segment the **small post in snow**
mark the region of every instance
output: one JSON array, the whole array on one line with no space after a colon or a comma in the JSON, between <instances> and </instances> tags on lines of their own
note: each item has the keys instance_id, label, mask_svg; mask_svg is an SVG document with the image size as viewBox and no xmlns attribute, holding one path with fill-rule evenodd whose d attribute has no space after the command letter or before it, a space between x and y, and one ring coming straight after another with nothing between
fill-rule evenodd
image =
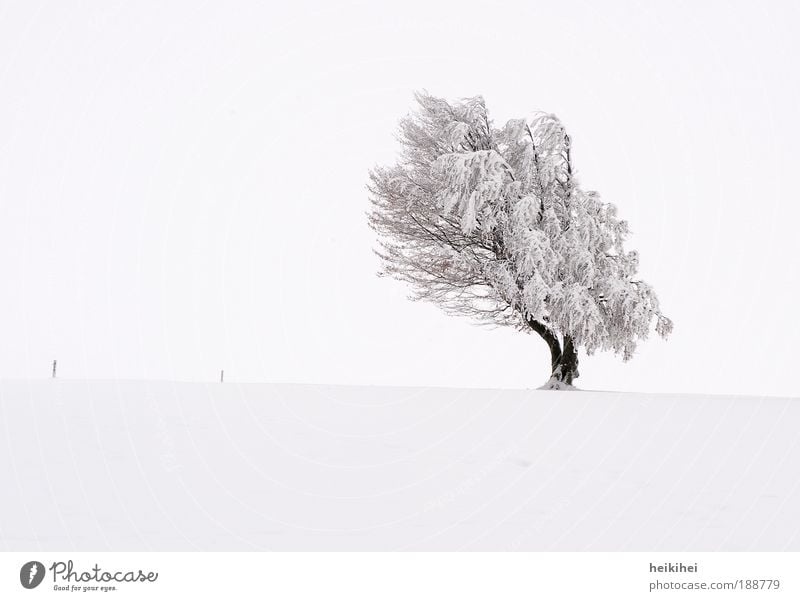
<instances>
[{"instance_id":1,"label":"small post in snow","mask_svg":"<svg viewBox=\"0 0 800 601\"><path fill-rule=\"evenodd\" d=\"M57 364L57 360L54 359L53 361L52 368L52 378L56 378L56 372Z\"/></svg>"},{"instance_id":2,"label":"small post in snow","mask_svg":"<svg viewBox=\"0 0 800 601\"><path fill-rule=\"evenodd\" d=\"M221 370L220 375L220 383L223 383L224 381L224 370Z\"/></svg>"}]
</instances>

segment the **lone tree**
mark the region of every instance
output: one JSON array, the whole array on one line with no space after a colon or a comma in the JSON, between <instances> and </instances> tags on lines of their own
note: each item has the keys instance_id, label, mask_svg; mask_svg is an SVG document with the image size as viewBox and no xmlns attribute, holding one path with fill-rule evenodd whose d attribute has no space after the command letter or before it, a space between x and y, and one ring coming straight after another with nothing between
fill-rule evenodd
<instances>
[{"instance_id":1,"label":"lone tree","mask_svg":"<svg viewBox=\"0 0 800 601\"><path fill-rule=\"evenodd\" d=\"M378 233L383 268L381 273L411 284L414 298L434 302L449 313L473 317L483 323L513 326L537 333L548 345L551 356L549 388L567 387L578 377L578 348L583 347L589 355L600 349L622 354L623 360L632 358L637 340L646 338L654 320L656 332L666 338L673 323L661 313L653 288L637 278L638 253L625 251L622 245L628 233L628 223L618 218L615 205L601 201L597 193L579 188L571 156L571 140L561 122L552 114L540 114L530 121L516 119L497 129L489 118L483 98L479 96L452 103L425 93L416 93L417 110L400 121L399 134L402 152L396 165L372 169L368 188L371 195L370 225Z\"/></svg>"}]
</instances>

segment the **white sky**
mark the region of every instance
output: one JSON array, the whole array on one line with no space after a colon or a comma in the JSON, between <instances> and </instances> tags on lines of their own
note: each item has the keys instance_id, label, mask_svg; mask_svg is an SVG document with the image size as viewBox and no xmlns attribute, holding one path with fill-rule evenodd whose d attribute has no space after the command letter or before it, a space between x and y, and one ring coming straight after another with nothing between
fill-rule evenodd
<instances>
[{"instance_id":1,"label":"white sky","mask_svg":"<svg viewBox=\"0 0 800 601\"><path fill-rule=\"evenodd\" d=\"M0 2L0 337L0 378L46 377L55 357L62 377L215 380L223 367L228 380L498 387L538 387L548 376L546 346L534 335L480 328L426 305L406 301L403 284L377 278L372 235L365 222L367 170L375 163L394 160L396 120L410 109L414 88L452 98L483 94L496 123L540 109L558 113L570 131L582 184L617 204L635 233L628 246L640 251L643 276L654 286L676 329L668 343L653 337L627 365L613 355L582 356L580 387L592 389L800 395L797 375L798 203L794 183L800 152L799 5L789 2L616 2L319 2L312 3Z\"/></svg>"}]
</instances>

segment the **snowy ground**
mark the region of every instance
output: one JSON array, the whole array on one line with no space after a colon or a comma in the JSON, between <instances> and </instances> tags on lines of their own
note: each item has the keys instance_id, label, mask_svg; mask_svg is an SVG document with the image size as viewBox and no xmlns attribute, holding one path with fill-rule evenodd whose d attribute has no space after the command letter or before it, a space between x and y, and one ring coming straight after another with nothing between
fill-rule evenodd
<instances>
[{"instance_id":1,"label":"snowy ground","mask_svg":"<svg viewBox=\"0 0 800 601\"><path fill-rule=\"evenodd\" d=\"M264 385L62 381L0 382L0 550L231 550L236 549L325 550L800 550L800 399L610 393Z\"/></svg>"}]
</instances>

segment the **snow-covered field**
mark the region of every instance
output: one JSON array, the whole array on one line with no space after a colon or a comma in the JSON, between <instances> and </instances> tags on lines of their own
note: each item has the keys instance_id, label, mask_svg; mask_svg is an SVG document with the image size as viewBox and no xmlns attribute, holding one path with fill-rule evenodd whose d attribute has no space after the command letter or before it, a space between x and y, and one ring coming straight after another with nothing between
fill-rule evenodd
<instances>
[{"instance_id":1,"label":"snow-covered field","mask_svg":"<svg viewBox=\"0 0 800 601\"><path fill-rule=\"evenodd\" d=\"M254 550L800 550L800 399L645 394L242 384L209 384L54 380L0 382L0 550Z\"/></svg>"}]
</instances>

